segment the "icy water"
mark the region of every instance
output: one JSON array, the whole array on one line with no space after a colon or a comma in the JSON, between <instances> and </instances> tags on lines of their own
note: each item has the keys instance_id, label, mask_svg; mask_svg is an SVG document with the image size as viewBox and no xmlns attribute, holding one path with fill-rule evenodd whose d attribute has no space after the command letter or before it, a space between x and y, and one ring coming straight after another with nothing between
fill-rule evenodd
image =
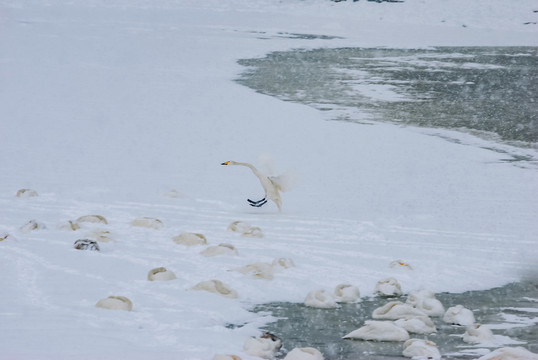
<instances>
[{"instance_id":1,"label":"icy water","mask_svg":"<svg viewBox=\"0 0 538 360\"><path fill-rule=\"evenodd\" d=\"M538 47L441 47L430 49L370 49L354 48L299 50L269 53L265 58L239 60L246 69L237 81L262 93L288 101L304 103L324 111L334 111L334 119L361 123L367 120L381 121L435 128L457 129L522 145L538 143ZM411 337L430 339L436 343L444 359L473 359L490 350L504 346L522 346L538 354L538 286L530 283L517 283L485 291L475 291L458 294L443 293L436 296L446 308L459 304L473 310L478 323L487 324L496 336L496 344L492 347L465 344L461 338L466 328L444 324L441 319L434 319L439 332L428 336L419 335ZM278 303L259 305L253 311L269 313L280 319L265 328L283 340L283 354L295 347L313 346L322 351L326 359L387 359L402 358L402 343L343 340L342 336L362 326L365 320L369 320L374 309L392 300L375 298L364 298L359 304L346 304L337 309L327 310L308 308L302 304Z\"/></svg>"},{"instance_id":2,"label":"icy water","mask_svg":"<svg viewBox=\"0 0 538 360\"><path fill-rule=\"evenodd\" d=\"M445 293L435 294L446 308L460 304L472 310L475 316L476 322L488 326L495 335L496 346L490 347L466 344L461 337L465 331L465 327L445 324L440 318L433 318L437 328L437 333L430 335L411 334L411 338L423 338L435 342L444 359L473 359L486 349L492 350L504 346L522 346L533 352L538 353L538 285L527 283L514 283L506 286L485 291L474 291L457 294ZM363 298L361 302L356 304L344 304L338 309L317 309L294 303L276 303L260 305L255 308L255 312L267 312L278 318L276 322L269 324L265 329L282 339L284 353L296 347L314 347L319 349L326 359L368 359L373 360L402 358L402 343L349 340L342 339L343 336L363 325L365 320L370 320L373 310L393 300L405 302L406 296L399 298Z\"/></svg>"},{"instance_id":3,"label":"icy water","mask_svg":"<svg viewBox=\"0 0 538 360\"><path fill-rule=\"evenodd\" d=\"M360 122L366 120L385 121L431 127L471 130L496 134L503 140L538 143L538 47L441 47L432 49L386 49L354 48L299 50L271 53L264 58L240 60L239 63L247 68L237 81L260 92L286 100L305 103L324 110L359 109L362 115L339 115L337 119Z\"/></svg>"}]
</instances>

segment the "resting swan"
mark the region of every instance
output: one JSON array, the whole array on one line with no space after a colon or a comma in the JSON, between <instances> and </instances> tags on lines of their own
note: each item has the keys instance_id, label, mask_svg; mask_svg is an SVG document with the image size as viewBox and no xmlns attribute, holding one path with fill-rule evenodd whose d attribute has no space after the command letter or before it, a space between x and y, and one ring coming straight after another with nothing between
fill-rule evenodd
<instances>
[{"instance_id":1,"label":"resting swan","mask_svg":"<svg viewBox=\"0 0 538 360\"><path fill-rule=\"evenodd\" d=\"M280 212L282 203L280 196L279 191L283 191L281 187L278 183L276 177L271 177L264 174L255 168L252 164L232 161L226 161L220 165L236 165L248 167L254 174L259 180L264 190L265 194L264 198L260 200L256 201L250 200L252 199L247 199L250 205L254 207L260 207L267 203L267 199L272 200L277 206Z\"/></svg>"}]
</instances>

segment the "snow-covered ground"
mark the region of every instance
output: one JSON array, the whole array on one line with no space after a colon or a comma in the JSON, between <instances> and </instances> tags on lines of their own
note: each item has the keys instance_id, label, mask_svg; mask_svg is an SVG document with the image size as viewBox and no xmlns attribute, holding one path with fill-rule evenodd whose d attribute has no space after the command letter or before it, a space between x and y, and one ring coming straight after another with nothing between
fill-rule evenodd
<instances>
[{"instance_id":1,"label":"snow-covered ground","mask_svg":"<svg viewBox=\"0 0 538 360\"><path fill-rule=\"evenodd\" d=\"M507 154L485 148L494 148L516 154L538 157L537 151L496 144L452 131L416 129L385 124L363 125L327 121L327 115L312 108L261 95L234 82L241 69L236 60L293 48L364 46L420 47L442 45L538 45L538 25L538 15L535 0L472 1L412 0L397 4L365 2L238 0L121 0L29 1L0 0L0 238L0 273L0 359L211 359L215 353L234 353L248 359L241 349L244 341L272 318L247 311L255 304L273 301L302 302L308 291L348 282L358 285L363 296L372 294L376 281L389 276L397 277L405 291L424 289L455 292L494 287L525 278L537 281L538 241L538 171L535 162L506 162ZM263 190L247 168L221 166L222 161L233 160L269 165L273 158L277 172L297 173L295 189L283 194L283 213L271 203L260 209L248 207L246 197L258 198ZM256 262L271 262L276 258L291 258L296 266L275 272L273 280L254 279L232 269ZM96 229L110 231L111 242L100 242L100 252L74 250L72 243ZM217 278L238 292L237 300L190 289L199 282ZM109 311L94 307L97 301L110 295L125 296L133 301L133 312ZM60 224L91 213L104 216L109 224L85 224L77 231L59 229ZM226 230L237 219L262 228L264 238L248 238ZM172 238L183 232L203 233L209 244L191 247L175 244ZM208 245L234 244L239 255L207 258L200 254ZM161 265L173 271L178 279L166 282L146 281L148 271ZM142 216L161 219L162 229L134 228L129 222ZM403 272L388 266L392 260L403 259L415 269ZM46 227L25 233L20 228L33 218ZM35 189L40 196L24 198L15 195L22 188ZM173 188L182 195L177 199L163 195ZM334 38L296 36L292 34L328 35Z\"/></svg>"}]
</instances>

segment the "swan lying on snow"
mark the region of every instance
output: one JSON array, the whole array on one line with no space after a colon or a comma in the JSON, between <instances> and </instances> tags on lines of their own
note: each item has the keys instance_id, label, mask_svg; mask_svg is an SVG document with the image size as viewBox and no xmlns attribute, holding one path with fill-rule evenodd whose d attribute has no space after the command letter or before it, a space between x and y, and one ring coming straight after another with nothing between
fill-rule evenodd
<instances>
[{"instance_id":1,"label":"swan lying on snow","mask_svg":"<svg viewBox=\"0 0 538 360\"><path fill-rule=\"evenodd\" d=\"M393 278L389 278L378 281L375 287L374 291L377 295L389 297L397 296L402 295L401 287L397 280Z\"/></svg>"},{"instance_id":2,"label":"swan lying on snow","mask_svg":"<svg viewBox=\"0 0 538 360\"><path fill-rule=\"evenodd\" d=\"M465 308L461 305L457 305L453 307L448 308L442 320L446 323L458 325L467 326L471 325L475 323L475 319L473 314L471 310Z\"/></svg>"},{"instance_id":3,"label":"swan lying on snow","mask_svg":"<svg viewBox=\"0 0 538 360\"><path fill-rule=\"evenodd\" d=\"M478 360L538 360L538 354L529 351L522 347L504 347L496 350L492 352L477 359Z\"/></svg>"},{"instance_id":4,"label":"swan lying on snow","mask_svg":"<svg viewBox=\"0 0 538 360\"><path fill-rule=\"evenodd\" d=\"M238 296L237 292L229 287L218 280L211 280L207 281L204 281L197 284L190 289L200 291L205 291L218 294L224 297L231 298L237 298Z\"/></svg>"},{"instance_id":5,"label":"swan lying on snow","mask_svg":"<svg viewBox=\"0 0 538 360\"><path fill-rule=\"evenodd\" d=\"M160 229L164 226L163 225L162 221L158 219L149 217L143 217L133 220L130 224L133 226L138 227L142 227L156 229Z\"/></svg>"},{"instance_id":6,"label":"swan lying on snow","mask_svg":"<svg viewBox=\"0 0 538 360\"><path fill-rule=\"evenodd\" d=\"M46 226L37 222L35 221L37 220L30 220L29 222L22 226L21 225L20 231L23 233L29 233L35 230L44 229L46 229Z\"/></svg>"},{"instance_id":7,"label":"swan lying on snow","mask_svg":"<svg viewBox=\"0 0 538 360\"><path fill-rule=\"evenodd\" d=\"M490 342L493 341L493 335L492 331L488 328L479 324L474 324L467 327L466 332L464 333L462 338L464 342L473 344L478 343Z\"/></svg>"},{"instance_id":8,"label":"swan lying on snow","mask_svg":"<svg viewBox=\"0 0 538 360\"><path fill-rule=\"evenodd\" d=\"M429 334L437 332L436 327L432 320L426 316L420 316L416 317L402 318L394 321L395 324L403 328L410 333L421 334Z\"/></svg>"},{"instance_id":9,"label":"swan lying on snow","mask_svg":"<svg viewBox=\"0 0 538 360\"><path fill-rule=\"evenodd\" d=\"M417 357L429 359L441 359L441 355L438 350L435 343L427 340L417 339L409 339L404 344L404 349L402 353L403 356L412 358Z\"/></svg>"},{"instance_id":10,"label":"swan lying on snow","mask_svg":"<svg viewBox=\"0 0 538 360\"><path fill-rule=\"evenodd\" d=\"M375 319L379 319L394 320L403 318L416 317L423 317L428 316L420 310L415 308L409 304L405 304L399 301L392 301L374 310L372 316Z\"/></svg>"},{"instance_id":11,"label":"swan lying on snow","mask_svg":"<svg viewBox=\"0 0 538 360\"><path fill-rule=\"evenodd\" d=\"M94 229L84 234L84 235L90 239L91 239L95 240L99 242L108 242L113 241L111 234L109 231L100 229Z\"/></svg>"},{"instance_id":12,"label":"swan lying on snow","mask_svg":"<svg viewBox=\"0 0 538 360\"><path fill-rule=\"evenodd\" d=\"M171 271L170 271L163 267L159 267L153 269L148 272L148 276L147 277L148 281L167 281L176 279L176 278L175 274Z\"/></svg>"},{"instance_id":13,"label":"swan lying on snow","mask_svg":"<svg viewBox=\"0 0 538 360\"><path fill-rule=\"evenodd\" d=\"M178 244L188 246L203 245L207 244L207 241L204 235L197 233L193 233L185 232L173 238L173 241Z\"/></svg>"},{"instance_id":14,"label":"swan lying on snow","mask_svg":"<svg viewBox=\"0 0 538 360\"><path fill-rule=\"evenodd\" d=\"M376 341L407 341L410 337L407 331L390 321L365 321L365 326L351 332L343 337L345 339L373 340Z\"/></svg>"},{"instance_id":15,"label":"swan lying on snow","mask_svg":"<svg viewBox=\"0 0 538 360\"><path fill-rule=\"evenodd\" d=\"M360 301L360 292L357 287L350 284L340 284L335 287L334 294L337 302L342 303L352 303Z\"/></svg>"},{"instance_id":16,"label":"swan lying on snow","mask_svg":"<svg viewBox=\"0 0 538 360\"><path fill-rule=\"evenodd\" d=\"M80 225L77 224L77 223L70 220L67 221L62 223L61 222L58 226L58 229L62 230L73 231L80 229Z\"/></svg>"},{"instance_id":17,"label":"swan lying on snow","mask_svg":"<svg viewBox=\"0 0 538 360\"><path fill-rule=\"evenodd\" d=\"M16 196L22 198L37 197L38 195L38 194L35 190L29 189L21 189L17 191Z\"/></svg>"},{"instance_id":18,"label":"swan lying on snow","mask_svg":"<svg viewBox=\"0 0 538 360\"><path fill-rule=\"evenodd\" d=\"M100 215L87 215L79 217L76 221L78 223L84 222L93 223L97 223L108 224L108 222L106 218Z\"/></svg>"},{"instance_id":19,"label":"swan lying on snow","mask_svg":"<svg viewBox=\"0 0 538 360\"><path fill-rule=\"evenodd\" d=\"M420 290L418 291L413 291L409 293L406 303L411 305L422 311L429 316L438 317L442 316L445 312L444 306L442 304L439 300L435 298L435 293L431 291L427 290Z\"/></svg>"},{"instance_id":20,"label":"swan lying on snow","mask_svg":"<svg viewBox=\"0 0 538 360\"><path fill-rule=\"evenodd\" d=\"M102 299L97 302L96 307L106 309L113 310L132 311L133 306L132 302L128 298L121 296L109 296L108 298Z\"/></svg>"},{"instance_id":21,"label":"swan lying on snow","mask_svg":"<svg viewBox=\"0 0 538 360\"><path fill-rule=\"evenodd\" d=\"M306 297L303 304L309 307L320 308L326 309L339 307L335 299L332 294L323 289L319 290L314 290L309 292Z\"/></svg>"},{"instance_id":22,"label":"swan lying on snow","mask_svg":"<svg viewBox=\"0 0 538 360\"><path fill-rule=\"evenodd\" d=\"M253 226L247 223L239 221L234 221L228 226L228 230L231 231L239 233L243 236L246 237L254 237L261 238L263 237L263 233L260 227Z\"/></svg>"},{"instance_id":23,"label":"swan lying on snow","mask_svg":"<svg viewBox=\"0 0 538 360\"><path fill-rule=\"evenodd\" d=\"M280 339L274 335L265 331L260 337L254 338L256 337L248 338L243 345L243 349L248 355L260 357L266 359L272 359L280 349L282 347L282 343Z\"/></svg>"},{"instance_id":24,"label":"swan lying on snow","mask_svg":"<svg viewBox=\"0 0 538 360\"><path fill-rule=\"evenodd\" d=\"M272 263L272 265L275 270L282 269L287 269L293 267L295 267L294 261L292 259L288 258L275 258Z\"/></svg>"},{"instance_id":25,"label":"swan lying on snow","mask_svg":"<svg viewBox=\"0 0 538 360\"><path fill-rule=\"evenodd\" d=\"M304 348L295 348L287 354L284 360L324 360L323 356L320 351L314 348L310 347L306 347Z\"/></svg>"},{"instance_id":26,"label":"swan lying on snow","mask_svg":"<svg viewBox=\"0 0 538 360\"><path fill-rule=\"evenodd\" d=\"M240 272L245 275L248 275L254 278L259 279L271 280L274 278L273 271L273 266L267 263L263 263L255 263L246 265L242 267L233 270Z\"/></svg>"},{"instance_id":27,"label":"swan lying on snow","mask_svg":"<svg viewBox=\"0 0 538 360\"><path fill-rule=\"evenodd\" d=\"M222 243L216 246L211 246L200 252L200 254L206 257L211 257L221 255L237 255L237 251L233 245L224 243Z\"/></svg>"}]
</instances>

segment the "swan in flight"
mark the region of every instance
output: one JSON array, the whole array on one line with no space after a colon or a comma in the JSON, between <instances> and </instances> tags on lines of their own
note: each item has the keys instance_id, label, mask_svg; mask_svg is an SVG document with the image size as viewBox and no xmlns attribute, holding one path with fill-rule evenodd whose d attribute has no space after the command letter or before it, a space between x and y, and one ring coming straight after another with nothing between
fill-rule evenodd
<instances>
[{"instance_id":1,"label":"swan in flight","mask_svg":"<svg viewBox=\"0 0 538 360\"><path fill-rule=\"evenodd\" d=\"M236 165L248 167L254 174L259 180L264 190L265 194L264 198L260 200L256 201L250 199L246 199L252 207L260 207L267 203L267 199L272 200L277 206L280 212L282 204L279 191L284 191L279 183L279 177L274 177L265 175L255 168L252 164L232 161L226 161L220 165Z\"/></svg>"}]
</instances>

